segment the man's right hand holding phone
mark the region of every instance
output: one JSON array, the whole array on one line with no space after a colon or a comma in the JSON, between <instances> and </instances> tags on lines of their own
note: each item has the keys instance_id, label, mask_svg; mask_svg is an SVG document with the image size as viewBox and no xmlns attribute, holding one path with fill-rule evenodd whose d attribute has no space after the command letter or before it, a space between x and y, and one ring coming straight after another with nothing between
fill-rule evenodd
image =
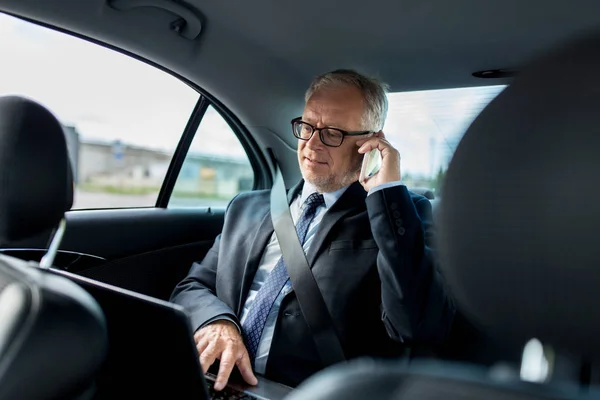
<instances>
[{"instance_id":1,"label":"man's right hand holding phone","mask_svg":"<svg viewBox=\"0 0 600 400\"><path fill-rule=\"evenodd\" d=\"M374 187L385 183L401 181L400 157L400 153L386 140L383 132L380 131L373 136L367 139L360 140L355 143L359 146L358 153L365 154L375 149L380 152L382 158L380 170L372 176L360 180L361 186L368 192Z\"/></svg>"}]
</instances>

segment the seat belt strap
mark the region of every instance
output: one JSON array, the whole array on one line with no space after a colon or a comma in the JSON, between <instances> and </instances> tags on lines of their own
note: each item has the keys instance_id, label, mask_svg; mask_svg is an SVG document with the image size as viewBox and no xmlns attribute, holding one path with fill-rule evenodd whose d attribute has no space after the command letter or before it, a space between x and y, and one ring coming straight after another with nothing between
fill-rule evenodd
<instances>
[{"instance_id":1,"label":"seat belt strap","mask_svg":"<svg viewBox=\"0 0 600 400\"><path fill-rule=\"evenodd\" d=\"M291 282L305 320L312 334L319 356L326 367L346 360L330 314L326 306L324 299L309 265L303 248L298 238L289 207L284 179L278 166L276 164L276 174L270 197L271 216L274 228L290 278Z\"/></svg>"}]
</instances>

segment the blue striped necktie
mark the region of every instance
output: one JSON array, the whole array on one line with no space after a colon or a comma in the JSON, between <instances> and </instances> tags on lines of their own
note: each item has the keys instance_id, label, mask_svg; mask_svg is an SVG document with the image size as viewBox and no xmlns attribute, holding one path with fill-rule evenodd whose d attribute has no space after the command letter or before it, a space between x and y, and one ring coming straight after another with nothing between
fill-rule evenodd
<instances>
[{"instance_id":1,"label":"blue striped necktie","mask_svg":"<svg viewBox=\"0 0 600 400\"><path fill-rule=\"evenodd\" d=\"M263 330L269 313L274 302L289 278L288 272L282 256L278 261L257 293L255 298L242 327L250 360L254 363ZM296 231L301 244L304 244L309 227L316 214L317 208L324 203L323 195L316 193L312 193L307 199L302 213L296 224Z\"/></svg>"}]
</instances>

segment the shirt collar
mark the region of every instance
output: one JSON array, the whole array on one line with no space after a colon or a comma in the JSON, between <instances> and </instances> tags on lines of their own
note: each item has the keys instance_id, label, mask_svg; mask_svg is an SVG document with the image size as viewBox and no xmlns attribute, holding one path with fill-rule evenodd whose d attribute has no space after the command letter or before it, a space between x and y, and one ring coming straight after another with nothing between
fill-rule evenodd
<instances>
[{"instance_id":1,"label":"shirt collar","mask_svg":"<svg viewBox=\"0 0 600 400\"><path fill-rule=\"evenodd\" d=\"M324 198L325 206L328 209L332 207L339 199L347 189L350 185L342 188L338 190L332 192L322 193ZM306 181L304 183L300 199L301 203L299 204L304 204L308 197L313 193L317 192L317 189L313 185Z\"/></svg>"}]
</instances>

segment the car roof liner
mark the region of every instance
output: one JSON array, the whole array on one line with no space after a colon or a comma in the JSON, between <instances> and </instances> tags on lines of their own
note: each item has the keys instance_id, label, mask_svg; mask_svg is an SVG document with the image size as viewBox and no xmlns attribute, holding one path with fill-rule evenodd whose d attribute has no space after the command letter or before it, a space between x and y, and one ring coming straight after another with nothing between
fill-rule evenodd
<instances>
[{"instance_id":1,"label":"car roof liner","mask_svg":"<svg viewBox=\"0 0 600 400\"><path fill-rule=\"evenodd\" d=\"M182 2L174 2L166 0L108 0L108 3L113 9L126 12L133 10L139 11L139 9L148 8L153 8L165 10L175 15L177 19L173 20L169 25L171 29L186 39L194 40L200 35L202 28L202 18L198 10Z\"/></svg>"}]
</instances>

